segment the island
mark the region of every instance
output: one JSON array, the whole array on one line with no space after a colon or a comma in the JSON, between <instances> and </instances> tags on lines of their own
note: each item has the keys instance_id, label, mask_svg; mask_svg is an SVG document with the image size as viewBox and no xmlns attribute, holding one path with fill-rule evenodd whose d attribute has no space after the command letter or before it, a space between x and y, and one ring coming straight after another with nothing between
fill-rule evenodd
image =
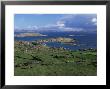
<instances>
[{"instance_id":1,"label":"island","mask_svg":"<svg viewBox=\"0 0 110 89\"><path fill-rule=\"evenodd\" d=\"M40 36L46 36L48 35L44 35L39 33L19 33L21 34L16 34L15 37L27 37Z\"/></svg>"},{"instance_id":2,"label":"island","mask_svg":"<svg viewBox=\"0 0 110 89\"><path fill-rule=\"evenodd\" d=\"M71 36L76 36L74 35L68 35Z\"/></svg>"},{"instance_id":3,"label":"island","mask_svg":"<svg viewBox=\"0 0 110 89\"><path fill-rule=\"evenodd\" d=\"M74 44L76 40L71 38L61 37L57 37L59 38L51 38L39 40L36 42L41 43L54 42L56 42L68 44Z\"/></svg>"}]
</instances>

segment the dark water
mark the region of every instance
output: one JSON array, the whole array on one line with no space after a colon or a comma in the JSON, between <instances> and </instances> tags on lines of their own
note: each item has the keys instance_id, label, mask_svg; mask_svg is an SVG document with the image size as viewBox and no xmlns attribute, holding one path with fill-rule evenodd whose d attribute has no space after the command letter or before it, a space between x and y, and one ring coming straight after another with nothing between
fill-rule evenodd
<instances>
[{"instance_id":1,"label":"dark water","mask_svg":"<svg viewBox=\"0 0 110 89\"><path fill-rule=\"evenodd\" d=\"M76 39L76 43L77 45L63 44L56 42L50 42L46 43L47 46L54 47L63 47L67 49L75 50L80 49L85 49L92 48L96 49L97 47L97 34L95 33L90 33L78 32L74 33L76 32L47 32L43 33L43 32L40 34L44 34L48 36L36 37L15 37L15 40L29 41L33 41L41 39L44 39L58 37L65 37L72 38ZM73 36L68 36L70 35L75 35ZM18 34L20 33L16 33L14 34Z\"/></svg>"}]
</instances>

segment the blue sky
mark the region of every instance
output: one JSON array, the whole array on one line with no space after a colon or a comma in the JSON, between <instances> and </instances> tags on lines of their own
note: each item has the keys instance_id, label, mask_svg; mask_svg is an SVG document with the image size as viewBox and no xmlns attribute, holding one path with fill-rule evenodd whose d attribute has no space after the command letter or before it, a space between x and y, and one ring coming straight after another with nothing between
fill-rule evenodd
<instances>
[{"instance_id":1,"label":"blue sky","mask_svg":"<svg viewBox=\"0 0 110 89\"><path fill-rule=\"evenodd\" d=\"M28 30L52 30L67 31L79 31L93 29L93 30L95 29L96 31L97 25L97 15L95 14L15 14L14 19L14 29L17 30L23 30L21 29Z\"/></svg>"}]
</instances>

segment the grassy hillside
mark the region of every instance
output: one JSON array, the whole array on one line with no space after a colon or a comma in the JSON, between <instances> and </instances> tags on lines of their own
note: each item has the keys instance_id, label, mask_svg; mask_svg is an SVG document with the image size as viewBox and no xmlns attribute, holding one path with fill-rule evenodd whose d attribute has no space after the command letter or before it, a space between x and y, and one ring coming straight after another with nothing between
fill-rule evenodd
<instances>
[{"instance_id":1,"label":"grassy hillside","mask_svg":"<svg viewBox=\"0 0 110 89\"><path fill-rule=\"evenodd\" d=\"M62 48L55 48L42 45L36 42L17 41L16 41L15 42L14 59L14 75L17 76L93 76L97 75L97 57L96 50L94 49L82 50L74 51L66 50Z\"/></svg>"}]
</instances>

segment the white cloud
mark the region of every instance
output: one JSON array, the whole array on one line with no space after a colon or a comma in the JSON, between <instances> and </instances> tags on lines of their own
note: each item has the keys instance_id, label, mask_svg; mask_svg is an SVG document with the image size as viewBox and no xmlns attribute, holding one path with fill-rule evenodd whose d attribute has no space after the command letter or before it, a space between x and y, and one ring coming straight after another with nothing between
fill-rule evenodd
<instances>
[{"instance_id":1,"label":"white cloud","mask_svg":"<svg viewBox=\"0 0 110 89\"><path fill-rule=\"evenodd\" d=\"M32 26L33 29L38 29L38 26Z\"/></svg>"},{"instance_id":2,"label":"white cloud","mask_svg":"<svg viewBox=\"0 0 110 89\"><path fill-rule=\"evenodd\" d=\"M97 18L92 18L91 22L93 22L93 25L97 25Z\"/></svg>"},{"instance_id":3,"label":"white cloud","mask_svg":"<svg viewBox=\"0 0 110 89\"><path fill-rule=\"evenodd\" d=\"M65 27L76 28L95 28L97 24L97 21L96 14L67 14L65 15L61 18L59 22L63 23Z\"/></svg>"},{"instance_id":4,"label":"white cloud","mask_svg":"<svg viewBox=\"0 0 110 89\"><path fill-rule=\"evenodd\" d=\"M55 24L50 24L46 25L38 28L48 28L57 27L57 25Z\"/></svg>"},{"instance_id":5,"label":"white cloud","mask_svg":"<svg viewBox=\"0 0 110 89\"><path fill-rule=\"evenodd\" d=\"M63 21L58 21L56 26L61 27L65 27L65 25Z\"/></svg>"},{"instance_id":6,"label":"white cloud","mask_svg":"<svg viewBox=\"0 0 110 89\"><path fill-rule=\"evenodd\" d=\"M28 30L34 30L38 29L38 26L34 25L32 26L30 25L26 27L23 29Z\"/></svg>"},{"instance_id":7,"label":"white cloud","mask_svg":"<svg viewBox=\"0 0 110 89\"><path fill-rule=\"evenodd\" d=\"M82 31L84 29L80 28L75 28L71 27L73 28L69 27L66 27L64 23L65 22L61 22L59 21L55 24L49 24L45 26L41 27L38 29L36 30L40 31L38 30L43 31L41 30L45 31L44 30L52 31L56 30L54 31Z\"/></svg>"},{"instance_id":8,"label":"white cloud","mask_svg":"<svg viewBox=\"0 0 110 89\"><path fill-rule=\"evenodd\" d=\"M64 27L59 30L66 31L78 31L76 32L80 31L84 31L83 30L82 28L74 28Z\"/></svg>"},{"instance_id":9,"label":"white cloud","mask_svg":"<svg viewBox=\"0 0 110 89\"><path fill-rule=\"evenodd\" d=\"M52 28L52 27L62 28L62 27L65 27L65 25L63 21L58 21L58 22L56 22L56 24L48 24L49 25L43 26L43 28ZM42 27L41 28L42 28Z\"/></svg>"},{"instance_id":10,"label":"white cloud","mask_svg":"<svg viewBox=\"0 0 110 89\"><path fill-rule=\"evenodd\" d=\"M31 25L25 28L25 30L35 30L39 31L43 30L41 31L45 30L49 30L64 31L85 31L86 29L85 30L86 27L89 28L87 27L91 28L96 26L97 24L97 19L95 15L87 15L89 14L85 15L81 15L79 14L73 15L67 14L65 15L61 18L54 24L48 24L44 26L39 27L36 25L31 26Z\"/></svg>"},{"instance_id":11,"label":"white cloud","mask_svg":"<svg viewBox=\"0 0 110 89\"><path fill-rule=\"evenodd\" d=\"M65 20L73 18L77 15L73 14L75 15L71 14L67 14L63 16L60 20Z\"/></svg>"},{"instance_id":12,"label":"white cloud","mask_svg":"<svg viewBox=\"0 0 110 89\"><path fill-rule=\"evenodd\" d=\"M92 21L93 22L97 22L97 19L96 18L92 18L91 22Z\"/></svg>"}]
</instances>

